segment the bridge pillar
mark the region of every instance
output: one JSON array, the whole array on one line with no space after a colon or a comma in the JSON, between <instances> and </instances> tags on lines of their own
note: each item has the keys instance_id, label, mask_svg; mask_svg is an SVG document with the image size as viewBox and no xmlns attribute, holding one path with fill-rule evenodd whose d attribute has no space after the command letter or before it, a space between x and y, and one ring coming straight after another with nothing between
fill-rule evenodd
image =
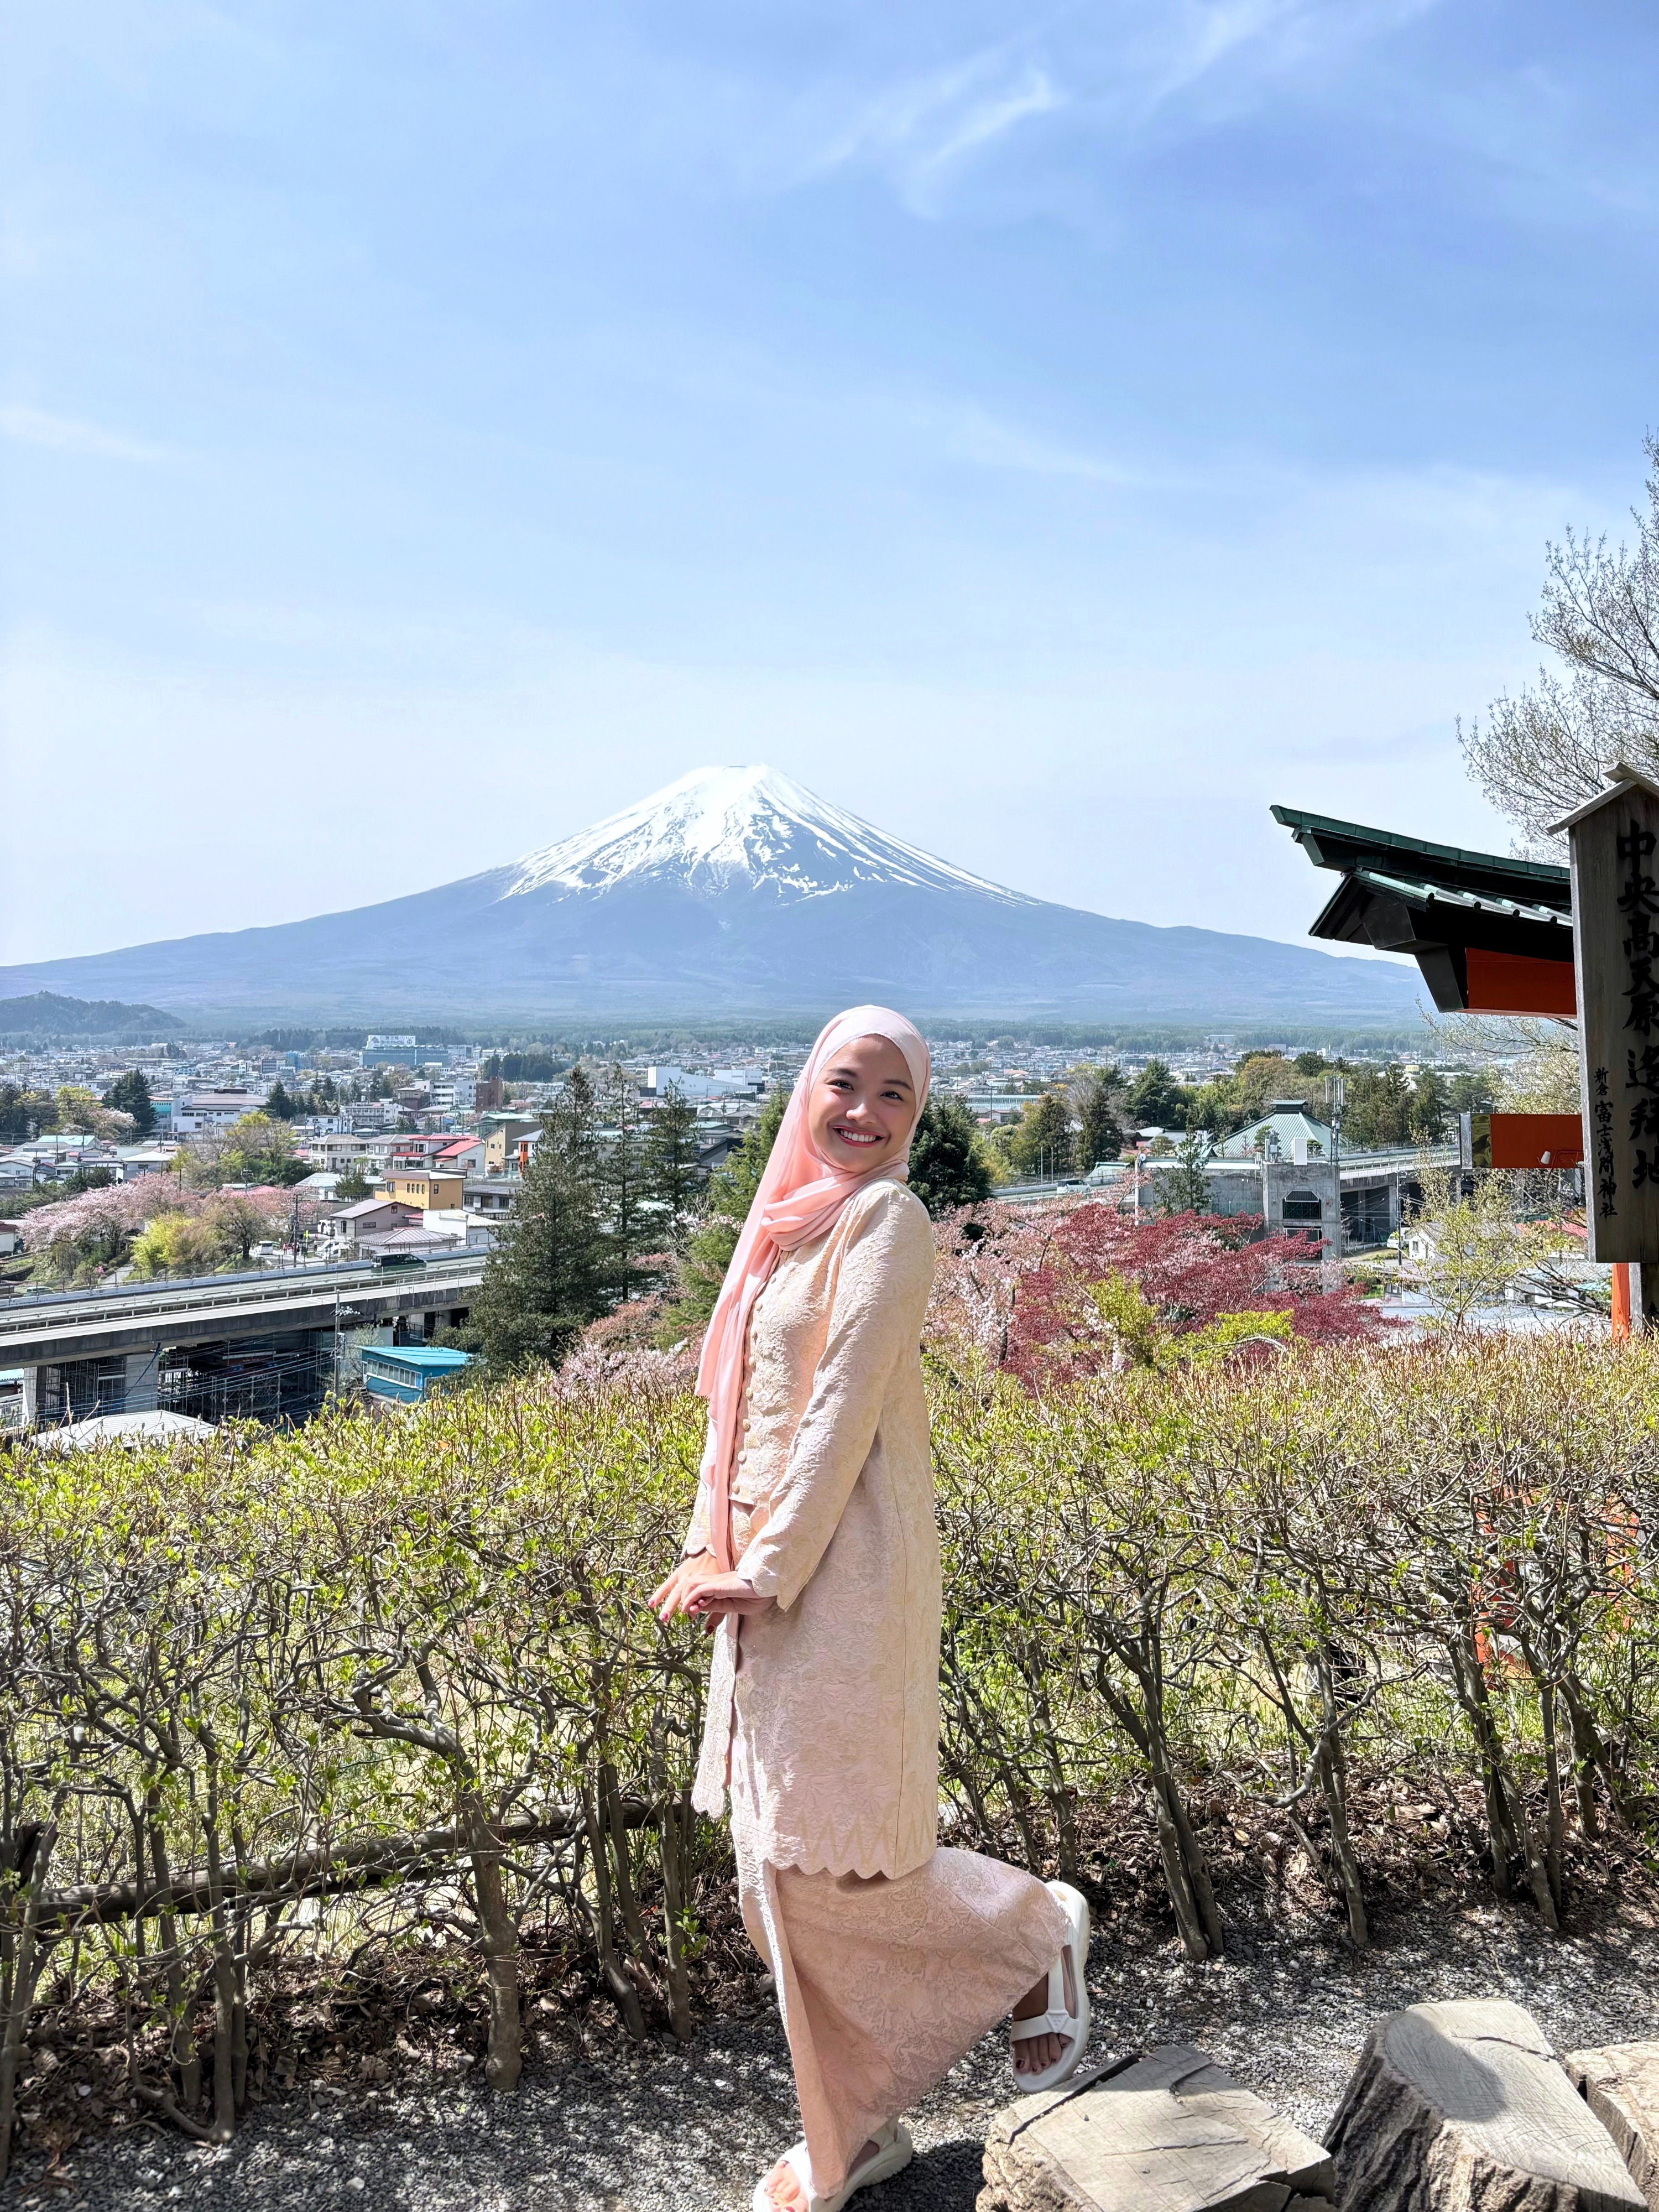
<instances>
[{"instance_id":1,"label":"bridge pillar","mask_svg":"<svg viewBox=\"0 0 1659 2212\"><path fill-rule=\"evenodd\" d=\"M122 1402L118 1410L127 1412L154 1410L159 1401L157 1387L163 1348L159 1346L130 1352L125 1358L125 1370L120 1390Z\"/></svg>"}]
</instances>

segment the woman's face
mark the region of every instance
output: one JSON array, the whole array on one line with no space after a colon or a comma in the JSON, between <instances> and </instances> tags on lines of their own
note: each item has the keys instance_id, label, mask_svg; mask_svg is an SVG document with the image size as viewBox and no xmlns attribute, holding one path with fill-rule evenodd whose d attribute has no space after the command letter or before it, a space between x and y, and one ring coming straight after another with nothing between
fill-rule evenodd
<instances>
[{"instance_id":1,"label":"woman's face","mask_svg":"<svg viewBox=\"0 0 1659 2212\"><path fill-rule=\"evenodd\" d=\"M808 1103L807 1124L812 1143L824 1158L838 1167L868 1173L903 1156L918 1109L914 1086L903 1054L890 1039L865 1036L836 1049L815 1081Z\"/></svg>"}]
</instances>

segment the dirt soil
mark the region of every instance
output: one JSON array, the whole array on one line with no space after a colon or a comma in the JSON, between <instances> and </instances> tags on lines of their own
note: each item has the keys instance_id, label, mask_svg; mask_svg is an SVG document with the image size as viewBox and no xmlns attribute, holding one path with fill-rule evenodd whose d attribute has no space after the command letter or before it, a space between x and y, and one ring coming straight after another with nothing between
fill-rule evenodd
<instances>
[{"instance_id":1,"label":"dirt soil","mask_svg":"<svg viewBox=\"0 0 1659 2212\"><path fill-rule=\"evenodd\" d=\"M137 2112L121 2089L121 2053L93 2018L43 2021L21 2099L30 2136L0 2197L4 2212L173 2212L173 2207L258 2205L261 2212L310 2212L317 2206L443 2212L740 2212L758 2175L797 2134L787 2058L770 2000L730 1920L715 1927L699 1993L703 2022L684 2047L663 2033L634 2047L571 1963L551 1956L531 1962L533 2051L515 2096L495 2099L483 2087L475 1996L462 1961L408 1962L354 1996L298 1984L283 1995L263 2095L227 2148L207 2148ZM1086 1875L1097 1911L1090 1972L1097 2057L1179 2040L1198 2045L1314 2135L1322 2135L1370 2023L1418 2000L1500 1993L1527 2005L1559 2050L1659 2034L1659 1875L1645 1844L1626 1835L1571 1869L1567 1932L1548 1935L1529 1905L1497 1902L1480 1868L1472 1799L1395 1779L1358 1794L1354 1808L1370 1886L1372 1948L1357 1954L1299 1846L1238 1801L1218 1796L1199 1806L1227 1926L1227 1957L1197 1966L1182 1958L1158 1889L1143 1815L1101 1807L1085 1826ZM986 2124L1010 2094L1001 2034L985 2039L909 2118L919 2154L903 2176L856 2199L861 2212L972 2212Z\"/></svg>"}]
</instances>

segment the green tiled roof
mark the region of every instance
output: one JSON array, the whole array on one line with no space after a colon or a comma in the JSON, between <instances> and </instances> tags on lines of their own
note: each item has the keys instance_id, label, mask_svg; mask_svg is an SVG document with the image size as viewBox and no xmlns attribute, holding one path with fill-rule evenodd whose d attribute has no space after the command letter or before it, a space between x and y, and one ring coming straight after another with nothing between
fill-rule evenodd
<instances>
[{"instance_id":1,"label":"green tiled roof","mask_svg":"<svg viewBox=\"0 0 1659 2212\"><path fill-rule=\"evenodd\" d=\"M1570 876L1565 866L1445 845L1275 805L1270 809L1276 821L1289 830L1316 866L1349 874L1371 871L1395 878L1402 889L1409 883L1436 893L1462 892L1481 901L1496 900L1495 910L1535 908L1537 919L1553 918L1570 911Z\"/></svg>"}]
</instances>

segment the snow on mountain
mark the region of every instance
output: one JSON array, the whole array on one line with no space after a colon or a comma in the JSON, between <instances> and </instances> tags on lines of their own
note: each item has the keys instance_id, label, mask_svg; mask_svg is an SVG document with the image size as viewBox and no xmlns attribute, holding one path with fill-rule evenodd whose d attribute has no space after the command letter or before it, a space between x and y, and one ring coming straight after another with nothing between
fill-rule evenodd
<instances>
[{"instance_id":1,"label":"snow on mountain","mask_svg":"<svg viewBox=\"0 0 1659 2212\"><path fill-rule=\"evenodd\" d=\"M1012 905L1038 902L942 862L819 799L785 775L763 766L698 769L639 803L516 863L501 896L520 896L556 888L575 892L607 891L626 882L668 878L704 894L743 887L793 900L842 891L853 884L881 883L978 894Z\"/></svg>"}]
</instances>

